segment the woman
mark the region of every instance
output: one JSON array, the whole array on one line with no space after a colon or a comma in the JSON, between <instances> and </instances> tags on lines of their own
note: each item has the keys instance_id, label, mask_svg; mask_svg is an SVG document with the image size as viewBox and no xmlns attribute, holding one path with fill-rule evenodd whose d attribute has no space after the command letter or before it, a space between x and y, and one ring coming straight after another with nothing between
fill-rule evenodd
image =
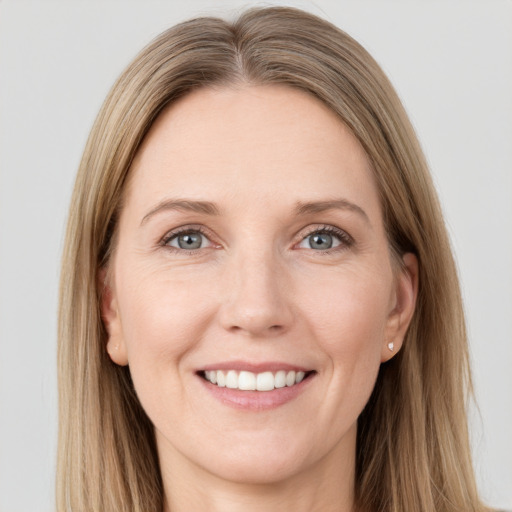
<instances>
[{"instance_id":1,"label":"woman","mask_svg":"<svg viewBox=\"0 0 512 512\"><path fill-rule=\"evenodd\" d=\"M62 275L59 358L61 387L58 510L145 511L215 510L428 511L481 511L470 458L465 408L470 379L464 321L457 276L439 206L418 142L398 98L378 65L353 39L321 19L291 8L249 10L232 24L213 18L196 19L170 29L148 46L123 73L109 95L92 130L78 175L69 220Z\"/></svg>"}]
</instances>

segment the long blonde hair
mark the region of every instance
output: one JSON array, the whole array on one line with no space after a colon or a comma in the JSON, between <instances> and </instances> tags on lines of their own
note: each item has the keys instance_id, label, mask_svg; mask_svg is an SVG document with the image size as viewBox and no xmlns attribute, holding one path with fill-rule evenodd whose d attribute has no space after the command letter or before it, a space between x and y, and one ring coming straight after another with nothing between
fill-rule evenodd
<instances>
[{"instance_id":1,"label":"long blonde hair","mask_svg":"<svg viewBox=\"0 0 512 512\"><path fill-rule=\"evenodd\" d=\"M412 250L418 257L420 287L416 310L401 353L381 367L376 387L358 422L356 493L358 509L374 512L467 512L484 510L478 499L471 461L465 409L471 385L464 318L456 270L438 200L416 135L392 86L372 57L352 38L324 20L296 9L276 7L249 10L233 23L214 18L200 18L177 25L159 36L137 56L114 85L96 120L85 149L72 198L63 259L60 295L59 347L60 419L57 482L57 507L59 511L136 512L161 512L163 506L162 485L152 426L133 391L129 370L112 364L105 350L106 336L99 309L101 285L98 281L99 268L107 268L116 235L116 224L132 159L151 125L165 106L196 88L244 82L254 84L283 84L306 91L334 110L362 144L371 162L378 186L390 245L396 256Z\"/></svg>"}]
</instances>

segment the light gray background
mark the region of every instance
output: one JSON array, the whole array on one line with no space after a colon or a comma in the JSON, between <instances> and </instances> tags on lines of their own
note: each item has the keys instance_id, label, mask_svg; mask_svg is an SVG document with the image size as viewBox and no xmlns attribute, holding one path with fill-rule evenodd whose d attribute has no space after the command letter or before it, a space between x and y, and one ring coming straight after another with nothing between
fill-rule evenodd
<instances>
[{"instance_id":1,"label":"light gray background","mask_svg":"<svg viewBox=\"0 0 512 512\"><path fill-rule=\"evenodd\" d=\"M135 53L160 31L181 20L204 13L229 15L249 3L237 1L43 1L0 1L0 512L52 511L56 438L56 380L55 355L57 286L64 222L74 176L92 122L111 84ZM363 43L381 64L398 90L418 132L438 186L459 265L468 318L476 391L481 414L472 413L473 446L479 483L485 500L495 506L512 508L512 64L512 2L495 0L467 1L386 0L374 1L318 0L314 2L290 2L329 19Z\"/></svg>"}]
</instances>

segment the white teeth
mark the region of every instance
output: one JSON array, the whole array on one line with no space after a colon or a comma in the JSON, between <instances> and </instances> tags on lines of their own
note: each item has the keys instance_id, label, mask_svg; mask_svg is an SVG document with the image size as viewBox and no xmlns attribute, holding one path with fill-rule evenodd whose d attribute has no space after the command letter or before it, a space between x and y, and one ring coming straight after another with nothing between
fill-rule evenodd
<instances>
[{"instance_id":1,"label":"white teeth","mask_svg":"<svg viewBox=\"0 0 512 512\"><path fill-rule=\"evenodd\" d=\"M275 376L275 388L281 388L286 386L286 372L284 371L278 371Z\"/></svg>"},{"instance_id":2,"label":"white teeth","mask_svg":"<svg viewBox=\"0 0 512 512\"><path fill-rule=\"evenodd\" d=\"M229 370L226 376L226 387L234 389L238 388L238 376L236 371L232 370Z\"/></svg>"},{"instance_id":3,"label":"white teeth","mask_svg":"<svg viewBox=\"0 0 512 512\"><path fill-rule=\"evenodd\" d=\"M286 376L286 385L290 387L291 386L295 384L296 373L293 371L289 371Z\"/></svg>"},{"instance_id":4,"label":"white teeth","mask_svg":"<svg viewBox=\"0 0 512 512\"><path fill-rule=\"evenodd\" d=\"M206 371L205 373L206 379L215 384L217 383L217 372L215 371Z\"/></svg>"},{"instance_id":5,"label":"white teeth","mask_svg":"<svg viewBox=\"0 0 512 512\"><path fill-rule=\"evenodd\" d=\"M274 389L274 385L275 381L274 376L271 372L264 372L258 374L256 378L256 389L259 391L269 391Z\"/></svg>"},{"instance_id":6,"label":"white teeth","mask_svg":"<svg viewBox=\"0 0 512 512\"><path fill-rule=\"evenodd\" d=\"M281 370L274 373L269 371L256 374L248 371L242 371L238 372L234 370L224 371L218 370L204 371L205 378L210 382L220 387L225 387L233 389L247 390L268 391L278 388L289 387L299 383L305 378L305 372L301 371L287 371Z\"/></svg>"},{"instance_id":7,"label":"white teeth","mask_svg":"<svg viewBox=\"0 0 512 512\"><path fill-rule=\"evenodd\" d=\"M226 385L226 379L223 371L218 371L216 372L217 376L217 385L220 387L225 387Z\"/></svg>"},{"instance_id":8,"label":"white teeth","mask_svg":"<svg viewBox=\"0 0 512 512\"><path fill-rule=\"evenodd\" d=\"M241 371L238 378L238 388L242 390L256 390L256 377L254 373L246 371Z\"/></svg>"}]
</instances>

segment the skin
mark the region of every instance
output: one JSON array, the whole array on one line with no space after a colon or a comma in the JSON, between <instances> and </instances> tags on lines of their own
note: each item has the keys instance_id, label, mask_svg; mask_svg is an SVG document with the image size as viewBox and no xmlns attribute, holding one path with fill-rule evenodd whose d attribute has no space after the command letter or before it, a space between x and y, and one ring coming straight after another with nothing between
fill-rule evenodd
<instances>
[{"instance_id":1,"label":"skin","mask_svg":"<svg viewBox=\"0 0 512 512\"><path fill-rule=\"evenodd\" d=\"M101 308L109 335L107 350L115 364L129 365L138 396L155 429L165 491L165 511L344 511L353 511L356 422L372 391L380 365L398 352L414 310L417 286L417 262L412 254L403 256L403 269L392 263L378 193L364 150L346 127L327 107L305 93L285 87L241 85L237 87L199 90L174 103L159 116L135 157L119 225L119 235ZM316 371L295 399L270 410L246 410L234 408L213 398L196 372L205 365L237 359L251 362L282 361ZM184 226L205 231L201 248L194 251L179 248L172 231ZM214 202L219 214L161 207L163 201L178 199ZM333 249L313 248L311 234L328 227L349 235L333 236ZM341 200L357 206L298 212L297 204Z\"/></svg>"}]
</instances>

